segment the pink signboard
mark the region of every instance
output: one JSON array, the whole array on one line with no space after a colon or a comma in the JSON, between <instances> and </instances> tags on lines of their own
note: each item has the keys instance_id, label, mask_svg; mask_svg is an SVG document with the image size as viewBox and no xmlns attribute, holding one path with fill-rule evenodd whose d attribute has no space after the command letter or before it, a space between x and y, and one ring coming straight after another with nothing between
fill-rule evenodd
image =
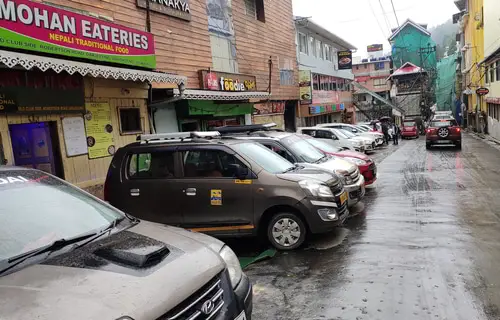
<instances>
[{"instance_id":1,"label":"pink signboard","mask_svg":"<svg viewBox=\"0 0 500 320\"><path fill-rule=\"evenodd\" d=\"M72 57L77 58L129 65L147 68L155 68L156 64L153 34L122 26L81 14L47 5L26 0L0 0L0 47L4 47Z\"/></svg>"},{"instance_id":2,"label":"pink signboard","mask_svg":"<svg viewBox=\"0 0 500 320\"><path fill-rule=\"evenodd\" d=\"M340 103L339 96L339 92L335 91L314 90L313 91L312 97L313 95L312 103L315 104L333 104Z\"/></svg>"}]
</instances>

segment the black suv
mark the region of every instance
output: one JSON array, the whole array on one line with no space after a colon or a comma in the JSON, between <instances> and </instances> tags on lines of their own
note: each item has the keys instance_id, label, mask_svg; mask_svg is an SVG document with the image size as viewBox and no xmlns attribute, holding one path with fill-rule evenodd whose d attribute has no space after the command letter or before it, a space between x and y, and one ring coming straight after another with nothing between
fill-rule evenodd
<instances>
[{"instance_id":1,"label":"black suv","mask_svg":"<svg viewBox=\"0 0 500 320\"><path fill-rule=\"evenodd\" d=\"M105 199L115 206L137 217L147 220L186 228L219 236L247 236L266 235L271 244L280 249L294 249L302 244L307 233L317 233L326 232L343 223L348 215L347 203L348 195L338 177L323 171L294 165L258 143L233 139L220 139L219 133L199 132L150 135L143 135L140 142L132 143L118 150L111 163L105 185Z\"/></svg>"}]
</instances>

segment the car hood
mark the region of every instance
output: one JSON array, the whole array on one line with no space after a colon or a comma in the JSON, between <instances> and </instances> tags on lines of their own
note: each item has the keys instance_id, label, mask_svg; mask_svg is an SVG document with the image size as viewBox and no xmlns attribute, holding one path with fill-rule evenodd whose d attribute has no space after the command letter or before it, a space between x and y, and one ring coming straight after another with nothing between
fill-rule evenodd
<instances>
[{"instance_id":1,"label":"car hood","mask_svg":"<svg viewBox=\"0 0 500 320\"><path fill-rule=\"evenodd\" d=\"M366 154L355 151L348 150L344 150L336 154L342 157L350 157L360 159L368 162L369 158Z\"/></svg>"},{"instance_id":2,"label":"car hood","mask_svg":"<svg viewBox=\"0 0 500 320\"><path fill-rule=\"evenodd\" d=\"M320 167L316 167L310 164L305 164L306 166L302 167L298 170L286 173L277 174L278 178L285 180L290 181L296 182L304 180L313 180L319 183L325 183L328 185L332 185L341 182L338 176L334 174L329 170L325 170Z\"/></svg>"},{"instance_id":3,"label":"car hood","mask_svg":"<svg viewBox=\"0 0 500 320\"><path fill-rule=\"evenodd\" d=\"M327 172L334 172L338 170L344 171L348 171L350 173L354 172L356 170L357 166L354 164L339 157L331 157L326 161L321 163L315 164L316 163L306 164L308 167L321 169L326 171Z\"/></svg>"},{"instance_id":4,"label":"car hood","mask_svg":"<svg viewBox=\"0 0 500 320\"><path fill-rule=\"evenodd\" d=\"M41 320L66 319L109 319L113 320L126 315L136 319L156 319L177 305L225 269L225 264L217 252L222 246L221 241L214 241L187 231L148 222L142 222L133 227L69 252L30 266L13 273L0 277L0 314L7 319L37 319ZM144 251L151 244L149 248L161 245L168 247L168 254L154 265L150 265L146 268L132 268L126 263L119 263L112 259L103 258L99 250L115 249L121 245L131 257Z\"/></svg>"}]
</instances>

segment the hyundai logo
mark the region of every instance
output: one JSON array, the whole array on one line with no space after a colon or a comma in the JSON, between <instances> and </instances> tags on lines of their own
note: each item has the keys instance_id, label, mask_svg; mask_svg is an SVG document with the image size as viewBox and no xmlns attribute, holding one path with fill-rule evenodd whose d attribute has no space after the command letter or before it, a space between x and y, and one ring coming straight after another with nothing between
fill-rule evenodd
<instances>
[{"instance_id":1,"label":"hyundai logo","mask_svg":"<svg viewBox=\"0 0 500 320\"><path fill-rule=\"evenodd\" d=\"M202 305L200 310L203 314L207 315L211 314L214 310L215 306L212 300L206 300Z\"/></svg>"}]
</instances>

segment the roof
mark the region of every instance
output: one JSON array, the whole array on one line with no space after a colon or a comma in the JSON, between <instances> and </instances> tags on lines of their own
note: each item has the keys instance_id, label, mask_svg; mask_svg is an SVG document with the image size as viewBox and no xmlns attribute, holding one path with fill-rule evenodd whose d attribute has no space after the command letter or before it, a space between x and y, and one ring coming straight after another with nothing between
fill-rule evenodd
<instances>
[{"instance_id":1,"label":"roof","mask_svg":"<svg viewBox=\"0 0 500 320\"><path fill-rule=\"evenodd\" d=\"M390 78L396 76L406 75L419 73L423 72L427 72L424 69L410 62L406 62L389 77Z\"/></svg>"},{"instance_id":2,"label":"roof","mask_svg":"<svg viewBox=\"0 0 500 320\"><path fill-rule=\"evenodd\" d=\"M393 32L388 41L392 41L406 26L411 26L418 30L419 31L429 36L432 34L427 30L427 24L418 24L411 20L412 19L407 19L406 21L397 28L393 30Z\"/></svg>"},{"instance_id":3,"label":"roof","mask_svg":"<svg viewBox=\"0 0 500 320\"><path fill-rule=\"evenodd\" d=\"M294 16L295 25L309 30L331 41L336 44L341 48L338 49L351 50L358 50L355 46L338 36L331 32L312 20L311 18L296 16Z\"/></svg>"},{"instance_id":4,"label":"roof","mask_svg":"<svg viewBox=\"0 0 500 320\"><path fill-rule=\"evenodd\" d=\"M468 0L455 0L454 2L456 7L460 10L462 10L460 11L466 10L466 1Z\"/></svg>"}]
</instances>

